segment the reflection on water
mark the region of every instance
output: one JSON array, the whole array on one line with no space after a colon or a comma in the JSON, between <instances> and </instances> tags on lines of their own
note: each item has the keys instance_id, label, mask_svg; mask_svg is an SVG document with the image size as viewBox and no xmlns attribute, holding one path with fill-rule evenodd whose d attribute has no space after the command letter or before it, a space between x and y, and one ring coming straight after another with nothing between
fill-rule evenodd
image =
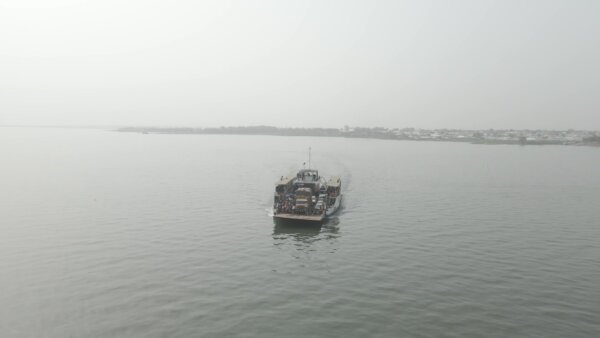
<instances>
[{"instance_id":1,"label":"reflection on water","mask_svg":"<svg viewBox=\"0 0 600 338\"><path fill-rule=\"evenodd\" d=\"M339 238L339 219L335 217L322 223L298 222L300 221L289 220L273 219L274 227L273 233L274 245L280 245L291 240L296 244L300 243L308 246L320 240L333 240Z\"/></svg>"},{"instance_id":2,"label":"reflection on water","mask_svg":"<svg viewBox=\"0 0 600 338\"><path fill-rule=\"evenodd\" d=\"M277 265L273 272L287 276L297 276L302 279L308 276L318 276L329 275L332 269L331 256L336 254L340 247L340 241L339 220L335 218L322 223L293 222L278 220L273 221L274 225L272 237L274 249L278 251L278 257L284 259L283 263Z\"/></svg>"}]
</instances>

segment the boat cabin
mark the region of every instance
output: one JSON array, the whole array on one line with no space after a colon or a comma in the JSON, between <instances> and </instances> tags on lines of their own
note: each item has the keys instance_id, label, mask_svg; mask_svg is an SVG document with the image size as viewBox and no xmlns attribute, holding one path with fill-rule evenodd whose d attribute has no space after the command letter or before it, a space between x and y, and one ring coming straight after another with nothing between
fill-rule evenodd
<instances>
[{"instance_id":1,"label":"boat cabin","mask_svg":"<svg viewBox=\"0 0 600 338\"><path fill-rule=\"evenodd\" d=\"M336 197L340 194L341 188L341 181L340 177L336 176L333 176L328 180L327 185L327 194L331 197Z\"/></svg>"},{"instance_id":2,"label":"boat cabin","mask_svg":"<svg viewBox=\"0 0 600 338\"><path fill-rule=\"evenodd\" d=\"M314 169L301 169L297 174L297 179L303 181L317 181L319 178L318 170Z\"/></svg>"},{"instance_id":3,"label":"boat cabin","mask_svg":"<svg viewBox=\"0 0 600 338\"><path fill-rule=\"evenodd\" d=\"M301 169L297 174L295 184L297 188L305 187L309 188L314 192L319 191L321 186L321 180L319 175L318 170L312 169Z\"/></svg>"}]
</instances>

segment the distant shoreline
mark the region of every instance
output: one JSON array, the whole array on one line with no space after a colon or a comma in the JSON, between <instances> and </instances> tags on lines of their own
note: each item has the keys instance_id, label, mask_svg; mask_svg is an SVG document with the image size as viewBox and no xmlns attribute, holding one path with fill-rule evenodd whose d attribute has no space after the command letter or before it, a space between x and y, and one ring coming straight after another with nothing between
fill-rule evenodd
<instances>
[{"instance_id":1,"label":"distant shoreline","mask_svg":"<svg viewBox=\"0 0 600 338\"><path fill-rule=\"evenodd\" d=\"M419 141L452 142L458 142L476 144L501 145L561 145L584 146L600 146L600 133L587 131L569 130L496 130L492 129L484 130L436 129L424 129L406 128L402 129L347 127L341 129L329 128L283 128L268 126L247 126L245 127L195 128L177 127L126 127L115 129L120 132L134 132L148 134L189 134L212 135L253 135L276 136L309 136L396 140Z\"/></svg>"}]
</instances>

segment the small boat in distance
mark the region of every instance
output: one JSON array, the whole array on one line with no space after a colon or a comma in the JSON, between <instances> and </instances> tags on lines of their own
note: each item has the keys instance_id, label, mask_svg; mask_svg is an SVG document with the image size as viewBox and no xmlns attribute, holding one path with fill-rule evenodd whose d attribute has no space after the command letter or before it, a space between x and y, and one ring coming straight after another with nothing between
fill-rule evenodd
<instances>
[{"instance_id":1,"label":"small boat in distance","mask_svg":"<svg viewBox=\"0 0 600 338\"><path fill-rule=\"evenodd\" d=\"M341 204L341 179L337 176L333 176L327 181L319 175L318 170L310 168L310 147L309 150L309 169L302 169L294 176L282 176L276 184L274 196L273 213L273 218L278 219L317 222L321 222L329 216L333 215L339 208Z\"/></svg>"}]
</instances>

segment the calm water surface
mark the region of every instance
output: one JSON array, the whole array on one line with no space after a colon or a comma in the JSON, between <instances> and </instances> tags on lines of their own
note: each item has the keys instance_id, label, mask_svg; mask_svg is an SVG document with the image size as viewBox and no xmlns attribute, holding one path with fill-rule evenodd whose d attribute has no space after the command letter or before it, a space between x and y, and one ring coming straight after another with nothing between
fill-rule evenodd
<instances>
[{"instance_id":1,"label":"calm water surface","mask_svg":"<svg viewBox=\"0 0 600 338\"><path fill-rule=\"evenodd\" d=\"M191 336L328 337L518 337L599 337L600 333L600 148L545 146L503 146L301 137L169 135L122 133L101 130L0 128L0 337L187 337ZM344 208L334 219L320 227L277 226L269 215L274 181L282 175L295 171L305 159L307 146L313 146L313 164L325 175L341 174L344 184Z\"/></svg>"}]
</instances>

